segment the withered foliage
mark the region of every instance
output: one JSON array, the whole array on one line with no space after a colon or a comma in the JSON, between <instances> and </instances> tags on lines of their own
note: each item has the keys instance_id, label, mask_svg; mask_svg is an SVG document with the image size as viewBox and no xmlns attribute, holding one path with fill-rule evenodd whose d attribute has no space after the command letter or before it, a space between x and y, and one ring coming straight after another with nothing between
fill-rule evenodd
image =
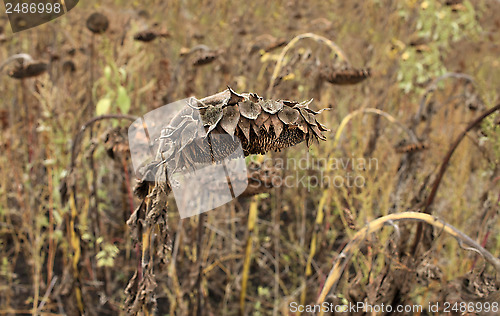
<instances>
[{"instance_id":1,"label":"withered foliage","mask_svg":"<svg viewBox=\"0 0 500 316\"><path fill-rule=\"evenodd\" d=\"M165 127L160 138L159 153L163 163L168 165L171 170L191 167L195 164L217 163L231 155L241 145L244 155L263 154L271 150L276 151L296 145L305 141L308 146L314 141L327 140L323 133L329 129L317 121L316 116L322 111L314 111L308 107L312 101L301 102L282 100L266 100L254 93L248 93L238 94L229 88L222 92L200 100L193 99L191 104L178 113ZM142 179L149 179L156 178L161 170L159 161L155 161L146 165L139 170ZM150 185L149 181L141 180L136 187L134 192L138 197L143 198L147 196Z\"/></svg>"},{"instance_id":2,"label":"withered foliage","mask_svg":"<svg viewBox=\"0 0 500 316\"><path fill-rule=\"evenodd\" d=\"M141 236L153 226L160 230L156 236L162 241L156 244L156 249L147 248L148 253L154 251L163 263L170 248L167 220L167 197L171 190L169 181L154 182L148 180L165 175L164 164L171 164L168 168L189 168L198 163L216 163L231 156L240 144L245 156L256 154L263 154L271 150L277 151L306 141L308 146L312 141L325 140L323 133L328 129L316 120L316 115L320 113L308 108L311 101L301 102L278 100L267 100L254 93L238 94L229 88L222 92L200 100L194 99L166 125L159 140L159 157L163 158L163 163L155 161L144 166L139 172L143 176L133 192L144 200L127 221L134 239L139 241ZM126 307L129 313L136 313L140 307L151 304L155 307L156 301L151 289L155 288L153 269L153 262L143 262L144 274L139 281L136 275L128 282ZM276 169L252 163L247 178L249 185L243 196L250 196L268 191L272 186L281 184L275 182ZM106 140L108 151L115 152L114 138L116 133L108 133ZM218 184L209 183L213 186Z\"/></svg>"},{"instance_id":3,"label":"withered foliage","mask_svg":"<svg viewBox=\"0 0 500 316\"><path fill-rule=\"evenodd\" d=\"M130 151L129 146L127 135L127 129L119 127L117 128L113 128L109 130L105 133L103 137L104 142L104 146L109 157L113 159L117 159L127 157L130 155Z\"/></svg>"},{"instance_id":4,"label":"withered foliage","mask_svg":"<svg viewBox=\"0 0 500 316\"><path fill-rule=\"evenodd\" d=\"M154 237L151 242L143 240L150 247L143 247L143 258L141 262L142 268L142 272L138 278L137 271L129 281L125 291L127 295L125 303L129 315L136 314L142 308L146 308L149 310L155 310L157 305L154 291L156 287L156 277L153 269L157 259L163 267L167 262L167 255L171 250L171 238L169 238L168 230L167 195L170 190L167 183L163 182L150 188L150 192L131 216L127 222L134 240L140 240L141 236L149 231L154 230Z\"/></svg>"}]
</instances>

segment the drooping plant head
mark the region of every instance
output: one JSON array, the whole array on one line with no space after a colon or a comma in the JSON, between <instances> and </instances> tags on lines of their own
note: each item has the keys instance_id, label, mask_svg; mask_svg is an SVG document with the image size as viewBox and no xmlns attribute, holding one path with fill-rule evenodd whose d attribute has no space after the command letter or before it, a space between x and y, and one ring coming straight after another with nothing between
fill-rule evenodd
<instances>
[{"instance_id":1,"label":"drooping plant head","mask_svg":"<svg viewBox=\"0 0 500 316\"><path fill-rule=\"evenodd\" d=\"M238 94L230 88L214 96L199 100L193 99L189 102L187 107L178 113L164 129L162 134L163 146L158 149L162 160L171 162L178 168L194 163L217 162L227 157L240 143L245 156L256 154L264 154L269 151L276 151L296 145L306 140L308 147L312 141L325 140L323 132L328 131L326 127L317 121L316 115L322 112L316 112L308 107L312 100L303 102L280 100L267 100L254 93L248 93Z\"/></svg>"}]
</instances>

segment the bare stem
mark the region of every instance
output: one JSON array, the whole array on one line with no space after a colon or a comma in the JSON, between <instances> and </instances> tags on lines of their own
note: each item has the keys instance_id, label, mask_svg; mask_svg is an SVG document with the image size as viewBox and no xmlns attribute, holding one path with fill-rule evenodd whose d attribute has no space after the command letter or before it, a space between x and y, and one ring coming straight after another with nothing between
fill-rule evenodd
<instances>
[{"instance_id":1,"label":"bare stem","mask_svg":"<svg viewBox=\"0 0 500 316\"><path fill-rule=\"evenodd\" d=\"M419 142L414 132L409 129L403 124L396 119L391 115L381 110L374 108L365 108L363 109L359 109L354 111L350 113L343 119L336 132L334 140L334 149L338 146L343 131L348 122L355 116L359 114L366 113L370 113L382 116L392 123L397 125L400 128L405 131L413 142Z\"/></svg>"},{"instance_id":2,"label":"bare stem","mask_svg":"<svg viewBox=\"0 0 500 316\"><path fill-rule=\"evenodd\" d=\"M330 40L322 36L312 33L305 33L297 36L292 39L284 48L281 53L279 57L276 65L273 72L268 90L268 97L270 98L276 80L283 66L284 60L287 53L295 44L301 40L310 38L315 40L318 42L326 44L333 51L343 60L349 64L350 63L344 52L342 50L337 44Z\"/></svg>"},{"instance_id":3,"label":"bare stem","mask_svg":"<svg viewBox=\"0 0 500 316\"><path fill-rule=\"evenodd\" d=\"M443 160L439 171L436 179L433 185L432 190L425 203L424 208L425 212L430 213L429 207L430 207L434 200L438 189L444 174L446 170L452 155L460 143L465 137L468 132L478 125L487 117L500 109L500 103L490 109L481 114L481 115L468 125L466 129L460 134L451 146Z\"/></svg>"}]
</instances>

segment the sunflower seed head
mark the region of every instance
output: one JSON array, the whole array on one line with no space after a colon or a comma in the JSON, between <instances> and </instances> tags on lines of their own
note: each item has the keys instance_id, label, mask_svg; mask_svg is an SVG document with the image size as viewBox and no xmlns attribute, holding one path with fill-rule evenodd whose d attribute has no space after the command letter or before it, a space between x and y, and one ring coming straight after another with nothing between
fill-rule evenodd
<instances>
[{"instance_id":1,"label":"sunflower seed head","mask_svg":"<svg viewBox=\"0 0 500 316\"><path fill-rule=\"evenodd\" d=\"M274 100L266 100L253 93L238 94L228 87L228 90L200 100L194 100L167 125L161 138L173 138L175 144L165 142L163 157L170 157L170 163L177 168L186 167L196 163L207 163L221 161L233 152L240 145L245 155L258 154L264 154L271 150L277 151L306 141L308 145L312 142L326 139L322 132L327 131L326 127L317 121L316 115L320 113L309 109L312 100L302 102Z\"/></svg>"}]
</instances>

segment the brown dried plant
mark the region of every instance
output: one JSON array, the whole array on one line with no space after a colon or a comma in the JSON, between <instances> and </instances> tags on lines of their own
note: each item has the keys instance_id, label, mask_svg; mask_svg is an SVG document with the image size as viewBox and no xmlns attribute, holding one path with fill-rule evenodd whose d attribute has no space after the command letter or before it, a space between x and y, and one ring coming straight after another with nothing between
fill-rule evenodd
<instances>
[{"instance_id":1,"label":"brown dried plant","mask_svg":"<svg viewBox=\"0 0 500 316\"><path fill-rule=\"evenodd\" d=\"M272 150L276 151L293 146L305 141L309 147L311 141L327 140L323 133L328 129L316 120L316 115L320 113L312 110L307 106L313 101L302 102L279 100L267 100L254 93L239 94L229 89L200 100L194 99L169 122L164 129L164 134L160 141L157 159L161 158L165 164L172 163L174 168L188 168L197 163L215 163L224 159L240 144L235 139L239 139L245 156L265 153ZM167 215L168 211L167 196L171 190L167 176L167 182L150 182L147 177L150 172L157 177L167 173L160 168L161 162L155 161L145 167L144 177L137 185L135 193L143 200L127 222L135 239L142 241L142 269L140 274L136 273L127 286L127 299L126 303L129 313L136 313L142 309L149 312L156 308L154 289L156 285L153 267L155 263L153 253L158 254L158 259L162 262L166 261L166 255L171 249L168 236ZM266 172L249 173L250 179L270 180ZM244 194L253 195L262 191L263 187L255 187ZM197 135L201 124L207 135ZM151 245L152 234L156 236L156 243ZM219 141L215 135L228 135Z\"/></svg>"}]
</instances>

